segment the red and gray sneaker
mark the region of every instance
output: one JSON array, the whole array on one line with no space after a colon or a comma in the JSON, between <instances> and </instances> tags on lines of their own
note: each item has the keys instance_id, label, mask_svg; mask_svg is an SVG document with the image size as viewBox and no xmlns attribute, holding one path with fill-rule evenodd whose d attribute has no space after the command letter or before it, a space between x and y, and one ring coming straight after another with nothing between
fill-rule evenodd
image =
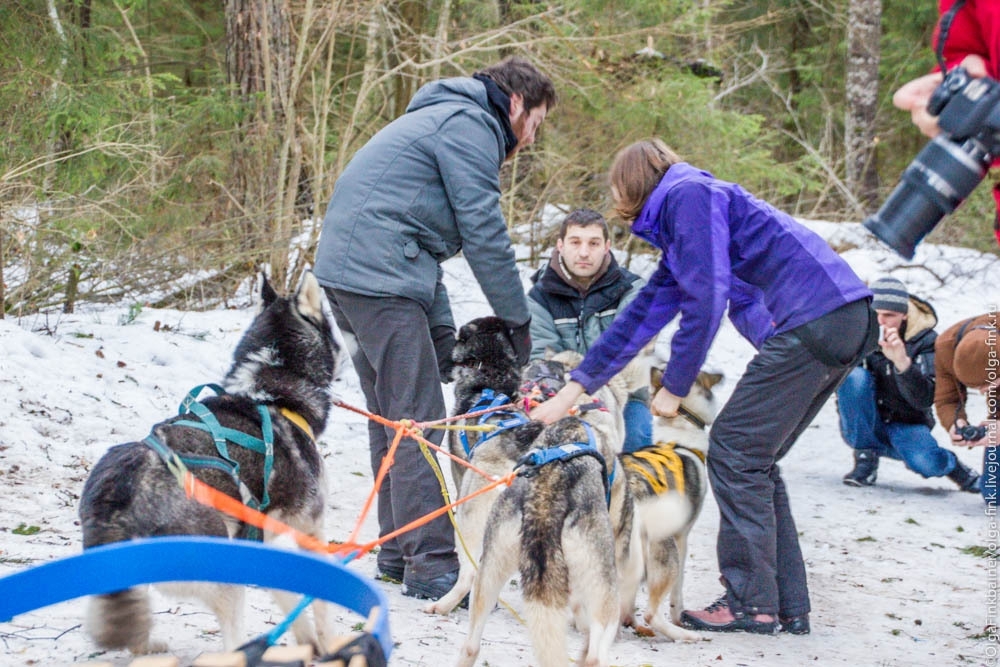
<instances>
[{"instance_id":1,"label":"red and gray sneaker","mask_svg":"<svg viewBox=\"0 0 1000 667\"><path fill-rule=\"evenodd\" d=\"M727 632L741 631L758 634L771 635L777 634L780 626L776 617L768 614L759 614L751 616L741 612L732 612L729 607L727 597L724 595L704 609L692 611L686 610L681 614L681 624L688 629L704 631Z\"/></svg>"}]
</instances>

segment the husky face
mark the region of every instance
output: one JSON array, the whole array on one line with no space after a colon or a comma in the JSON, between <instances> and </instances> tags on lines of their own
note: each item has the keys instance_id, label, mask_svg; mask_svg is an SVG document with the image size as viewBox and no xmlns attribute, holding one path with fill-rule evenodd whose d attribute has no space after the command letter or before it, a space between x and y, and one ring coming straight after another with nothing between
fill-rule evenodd
<instances>
[{"instance_id":1,"label":"husky face","mask_svg":"<svg viewBox=\"0 0 1000 667\"><path fill-rule=\"evenodd\" d=\"M325 427L331 403L331 390L340 351L331 326L322 308L324 296L318 283L312 273L306 273L297 294L289 298L280 298L264 278L262 288L262 308L237 346L233 363L223 383L227 392L244 396L258 402L279 402L302 415L320 431Z\"/></svg>"},{"instance_id":2,"label":"husky face","mask_svg":"<svg viewBox=\"0 0 1000 667\"><path fill-rule=\"evenodd\" d=\"M454 364L456 407L463 410L454 414L461 414L476 400L483 389L488 388L513 398L518 389L519 371L516 354L510 341L506 324L501 318L491 316L474 319L460 328L452 355Z\"/></svg>"}]
</instances>

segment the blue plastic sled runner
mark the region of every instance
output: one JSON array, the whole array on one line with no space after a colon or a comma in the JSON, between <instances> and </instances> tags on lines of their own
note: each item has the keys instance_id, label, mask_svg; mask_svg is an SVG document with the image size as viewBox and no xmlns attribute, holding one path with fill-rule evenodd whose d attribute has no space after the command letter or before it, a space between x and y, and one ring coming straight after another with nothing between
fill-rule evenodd
<instances>
[{"instance_id":1,"label":"blue plastic sled runner","mask_svg":"<svg viewBox=\"0 0 1000 667\"><path fill-rule=\"evenodd\" d=\"M377 642L382 654L373 664L388 660L392 647L388 618L388 600L376 585L328 558L306 552L273 548L256 542L205 537L165 537L129 541L88 549L81 554L50 562L0 578L0 622L9 621L16 615L82 596L110 593L142 584L177 581L203 581L230 584L251 585L303 594L339 605L369 619L368 634ZM379 613L371 619L371 613L376 607Z\"/></svg>"}]
</instances>

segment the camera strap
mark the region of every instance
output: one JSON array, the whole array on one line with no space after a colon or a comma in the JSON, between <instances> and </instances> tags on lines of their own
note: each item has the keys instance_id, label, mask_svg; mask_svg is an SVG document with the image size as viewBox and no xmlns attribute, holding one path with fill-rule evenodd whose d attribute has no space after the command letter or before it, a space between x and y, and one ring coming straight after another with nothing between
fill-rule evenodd
<instances>
[{"instance_id":1,"label":"camera strap","mask_svg":"<svg viewBox=\"0 0 1000 667\"><path fill-rule=\"evenodd\" d=\"M953 21L956 14L964 5L966 0L956 0L949 10L942 16L939 25L938 38L935 53L939 68L943 75L947 73L947 66L944 57L944 46Z\"/></svg>"}]
</instances>

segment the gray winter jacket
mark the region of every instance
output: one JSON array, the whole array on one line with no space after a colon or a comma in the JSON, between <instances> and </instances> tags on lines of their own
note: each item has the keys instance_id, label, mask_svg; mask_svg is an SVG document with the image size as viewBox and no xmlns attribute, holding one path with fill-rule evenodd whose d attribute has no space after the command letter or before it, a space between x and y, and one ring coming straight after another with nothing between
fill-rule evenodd
<instances>
[{"instance_id":1,"label":"gray winter jacket","mask_svg":"<svg viewBox=\"0 0 1000 667\"><path fill-rule=\"evenodd\" d=\"M357 152L338 179L325 216L313 270L321 285L368 296L398 296L417 300L428 313L430 326L454 324L439 264L462 251L495 314L514 326L528 321L529 313L501 209L499 172L505 156L503 132L482 83L472 78L451 78L428 83L416 93L405 114L382 129Z\"/></svg>"}]
</instances>

